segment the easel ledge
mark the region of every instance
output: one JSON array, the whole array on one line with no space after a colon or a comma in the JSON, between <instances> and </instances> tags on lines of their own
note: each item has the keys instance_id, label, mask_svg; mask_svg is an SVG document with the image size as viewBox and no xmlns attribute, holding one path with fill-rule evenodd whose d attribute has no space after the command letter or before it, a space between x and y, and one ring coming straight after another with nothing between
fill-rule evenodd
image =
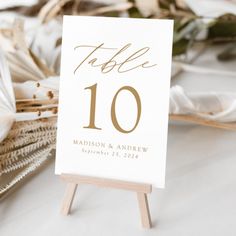
<instances>
[{"instance_id":1,"label":"easel ledge","mask_svg":"<svg viewBox=\"0 0 236 236\"><path fill-rule=\"evenodd\" d=\"M75 194L78 185L84 184L88 184L97 186L101 187L121 189L136 192L138 200L141 216L142 226L145 228L152 228L150 213L148 203L147 194L152 192L152 186L149 184L137 183L110 179L87 176L67 174L61 174L61 179L67 183L67 187L65 195L62 206L61 213L64 215L69 215L70 211Z\"/></svg>"}]
</instances>

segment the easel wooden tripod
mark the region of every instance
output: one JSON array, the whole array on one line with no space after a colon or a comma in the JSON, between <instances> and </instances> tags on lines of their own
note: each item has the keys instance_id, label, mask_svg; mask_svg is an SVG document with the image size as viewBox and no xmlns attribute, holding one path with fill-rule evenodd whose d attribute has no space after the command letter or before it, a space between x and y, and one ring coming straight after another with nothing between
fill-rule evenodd
<instances>
[{"instance_id":1,"label":"easel wooden tripod","mask_svg":"<svg viewBox=\"0 0 236 236\"><path fill-rule=\"evenodd\" d=\"M152 192L152 186L148 184L143 184L123 181L117 180L106 179L94 177L77 175L66 174L62 174L61 177L63 180L67 182L67 187L65 195L62 206L61 213L64 215L68 215L70 211L75 193L78 185L83 184L89 184L104 187L114 188L127 190L137 192L137 196L141 215L142 226L145 228L151 228L151 220L148 203L147 194Z\"/></svg>"}]
</instances>

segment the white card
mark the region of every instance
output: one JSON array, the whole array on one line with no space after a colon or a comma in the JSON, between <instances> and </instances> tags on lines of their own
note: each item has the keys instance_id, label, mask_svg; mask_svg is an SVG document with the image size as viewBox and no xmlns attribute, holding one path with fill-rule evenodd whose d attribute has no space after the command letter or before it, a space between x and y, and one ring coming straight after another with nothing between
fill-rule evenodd
<instances>
[{"instance_id":1,"label":"white card","mask_svg":"<svg viewBox=\"0 0 236 236\"><path fill-rule=\"evenodd\" d=\"M63 23L63 36L59 104L58 128L56 158L56 174L66 173L75 174L151 184L155 187L165 187L165 172L167 137L169 98L173 24L173 20L140 19L73 16L64 16Z\"/></svg>"}]
</instances>

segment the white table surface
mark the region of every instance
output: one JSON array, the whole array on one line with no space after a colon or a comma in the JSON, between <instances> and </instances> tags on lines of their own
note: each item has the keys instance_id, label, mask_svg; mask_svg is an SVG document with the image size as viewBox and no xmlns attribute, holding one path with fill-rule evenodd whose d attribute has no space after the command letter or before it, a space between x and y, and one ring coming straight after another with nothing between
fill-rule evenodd
<instances>
[{"instance_id":1,"label":"white table surface","mask_svg":"<svg viewBox=\"0 0 236 236\"><path fill-rule=\"evenodd\" d=\"M75 197L71 216L65 217L59 214L61 204L65 189L65 184L54 173L54 162L52 161L42 169L40 173L27 180L4 199L0 202L0 236L26 235L35 236L65 236L72 236L76 235L87 236L139 236L143 235L162 236L236 236L236 228L236 132L227 131L194 125L175 123L171 123L169 127L167 162L166 188L156 190L149 196L150 209L154 226L151 230L142 229L136 197L135 193L119 190L98 188L94 186L80 186ZM236 78L225 78L214 76L184 73L175 80L173 84L180 84L188 91L229 91L236 92ZM214 68L235 70L235 61L229 64L219 64L214 60L218 47L204 54L196 64Z\"/></svg>"}]
</instances>

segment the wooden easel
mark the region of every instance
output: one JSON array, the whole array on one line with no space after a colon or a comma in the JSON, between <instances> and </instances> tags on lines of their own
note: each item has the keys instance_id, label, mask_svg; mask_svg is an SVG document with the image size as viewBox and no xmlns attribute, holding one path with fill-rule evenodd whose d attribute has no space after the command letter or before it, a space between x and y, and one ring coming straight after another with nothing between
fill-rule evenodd
<instances>
[{"instance_id":1,"label":"wooden easel","mask_svg":"<svg viewBox=\"0 0 236 236\"><path fill-rule=\"evenodd\" d=\"M127 190L137 192L137 196L141 215L142 226L145 228L151 228L151 220L148 203L147 194L152 192L152 186L148 184L143 184L123 181L117 180L106 179L94 177L77 175L67 174L62 174L61 177L63 180L67 182L67 187L65 195L62 206L61 213L64 215L68 215L70 211L76 190L77 190L77 186L81 184L89 184L104 187L114 188Z\"/></svg>"}]
</instances>

